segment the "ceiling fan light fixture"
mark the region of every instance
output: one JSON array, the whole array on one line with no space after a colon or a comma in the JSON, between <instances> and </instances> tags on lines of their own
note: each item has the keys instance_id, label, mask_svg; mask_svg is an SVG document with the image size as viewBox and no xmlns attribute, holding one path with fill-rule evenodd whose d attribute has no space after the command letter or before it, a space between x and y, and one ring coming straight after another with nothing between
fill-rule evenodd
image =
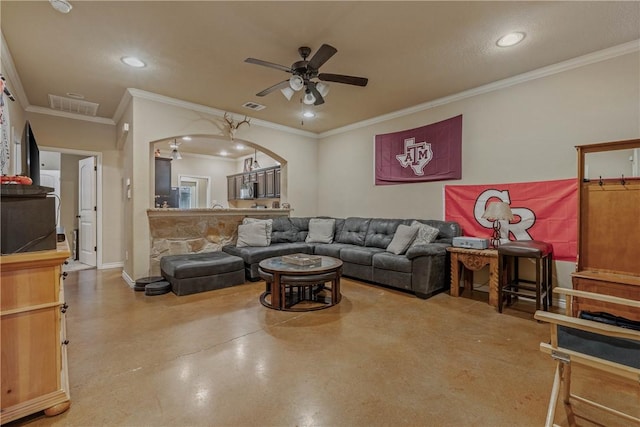
<instances>
[{"instance_id":1,"label":"ceiling fan light fixture","mask_svg":"<svg viewBox=\"0 0 640 427\"><path fill-rule=\"evenodd\" d=\"M320 82L316 84L316 88L323 98L326 97L329 92L329 85L325 83Z\"/></svg>"},{"instance_id":2,"label":"ceiling fan light fixture","mask_svg":"<svg viewBox=\"0 0 640 427\"><path fill-rule=\"evenodd\" d=\"M289 86L295 91L300 91L304 86L304 81L302 77L298 75L293 75L289 80Z\"/></svg>"},{"instance_id":3,"label":"ceiling fan light fixture","mask_svg":"<svg viewBox=\"0 0 640 427\"><path fill-rule=\"evenodd\" d=\"M289 87L284 87L286 88L281 89L282 94L286 97L288 101L290 101L294 93L295 93L293 89Z\"/></svg>"},{"instance_id":4,"label":"ceiling fan light fixture","mask_svg":"<svg viewBox=\"0 0 640 427\"><path fill-rule=\"evenodd\" d=\"M315 117L315 114L311 111L305 111L303 114L304 117L307 118L311 118Z\"/></svg>"},{"instance_id":5,"label":"ceiling fan light fixture","mask_svg":"<svg viewBox=\"0 0 640 427\"><path fill-rule=\"evenodd\" d=\"M303 99L303 103L307 105L311 105L315 103L316 99L314 95L309 91L307 91L304 96Z\"/></svg>"}]
</instances>

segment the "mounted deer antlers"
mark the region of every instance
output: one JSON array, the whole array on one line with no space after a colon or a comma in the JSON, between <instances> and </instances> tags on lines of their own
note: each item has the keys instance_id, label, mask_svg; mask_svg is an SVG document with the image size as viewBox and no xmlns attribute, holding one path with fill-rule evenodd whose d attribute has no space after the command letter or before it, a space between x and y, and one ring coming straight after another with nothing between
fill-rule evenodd
<instances>
[{"instance_id":1,"label":"mounted deer antlers","mask_svg":"<svg viewBox=\"0 0 640 427\"><path fill-rule=\"evenodd\" d=\"M250 119L247 119L247 116L245 116L244 120L243 120L239 122L235 122L232 117L229 113L225 112L224 115L224 119L227 123L229 126L229 134L231 138L231 140L233 140L236 132L241 125L245 123L250 126Z\"/></svg>"}]
</instances>

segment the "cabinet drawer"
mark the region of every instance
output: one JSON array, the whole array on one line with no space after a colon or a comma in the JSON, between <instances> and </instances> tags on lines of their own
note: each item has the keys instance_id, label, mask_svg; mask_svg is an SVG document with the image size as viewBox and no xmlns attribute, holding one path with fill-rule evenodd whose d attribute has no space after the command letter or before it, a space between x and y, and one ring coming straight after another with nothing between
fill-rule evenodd
<instances>
[{"instance_id":1,"label":"cabinet drawer","mask_svg":"<svg viewBox=\"0 0 640 427\"><path fill-rule=\"evenodd\" d=\"M45 304L58 302L59 291L60 266L54 267L41 267L18 270L2 270L2 281L0 289L0 310L3 312Z\"/></svg>"},{"instance_id":2,"label":"cabinet drawer","mask_svg":"<svg viewBox=\"0 0 640 427\"><path fill-rule=\"evenodd\" d=\"M1 375L1 393L0 397L3 409L38 397L56 391L60 389L60 306L55 306L36 310L17 313L2 316L1 327L2 360Z\"/></svg>"}]
</instances>

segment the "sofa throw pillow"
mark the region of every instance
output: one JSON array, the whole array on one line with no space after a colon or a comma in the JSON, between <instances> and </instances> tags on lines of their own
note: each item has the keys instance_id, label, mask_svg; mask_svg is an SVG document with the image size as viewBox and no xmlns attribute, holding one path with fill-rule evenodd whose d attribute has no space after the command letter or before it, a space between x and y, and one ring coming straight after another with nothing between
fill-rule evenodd
<instances>
[{"instance_id":1,"label":"sofa throw pillow","mask_svg":"<svg viewBox=\"0 0 640 427\"><path fill-rule=\"evenodd\" d=\"M238 237L236 247L265 247L270 245L270 235L267 231L267 224L263 221L258 222L252 222L248 224L243 224L238 226Z\"/></svg>"},{"instance_id":2,"label":"sofa throw pillow","mask_svg":"<svg viewBox=\"0 0 640 427\"><path fill-rule=\"evenodd\" d=\"M335 229L335 219L328 219L312 218L309 222L309 231L307 236L304 242L311 243L332 243Z\"/></svg>"},{"instance_id":3,"label":"sofa throw pillow","mask_svg":"<svg viewBox=\"0 0 640 427\"><path fill-rule=\"evenodd\" d=\"M412 243L410 247L413 247L419 245L423 245L431 243L435 241L439 233L438 229L414 220L410 226L418 229L416 237Z\"/></svg>"},{"instance_id":4,"label":"sofa throw pillow","mask_svg":"<svg viewBox=\"0 0 640 427\"><path fill-rule=\"evenodd\" d=\"M397 255L404 254L414 240L418 232L418 228L401 224L397 228L393 238L386 250Z\"/></svg>"},{"instance_id":5,"label":"sofa throw pillow","mask_svg":"<svg viewBox=\"0 0 640 427\"><path fill-rule=\"evenodd\" d=\"M268 246L271 244L273 225L273 220L271 219L266 219L266 220L254 218L244 218L243 221L243 225L245 225L253 223L265 223L266 227L266 230L268 238L268 243L264 246Z\"/></svg>"}]
</instances>

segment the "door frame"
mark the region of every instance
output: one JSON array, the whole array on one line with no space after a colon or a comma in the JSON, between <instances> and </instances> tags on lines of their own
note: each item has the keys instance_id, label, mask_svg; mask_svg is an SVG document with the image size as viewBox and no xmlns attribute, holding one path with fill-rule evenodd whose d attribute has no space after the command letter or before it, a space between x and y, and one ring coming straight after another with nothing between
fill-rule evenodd
<instances>
[{"instance_id":1,"label":"door frame","mask_svg":"<svg viewBox=\"0 0 640 427\"><path fill-rule=\"evenodd\" d=\"M95 151L80 150L57 147L41 146L38 148L42 151L58 152L62 154L68 154L84 156L92 156L96 158L96 204L97 208L96 227L96 244L97 248L96 255L96 268L101 270L103 265L102 254L103 254L102 247L103 238L102 233L102 223L103 219L102 212L102 153Z\"/></svg>"}]
</instances>

